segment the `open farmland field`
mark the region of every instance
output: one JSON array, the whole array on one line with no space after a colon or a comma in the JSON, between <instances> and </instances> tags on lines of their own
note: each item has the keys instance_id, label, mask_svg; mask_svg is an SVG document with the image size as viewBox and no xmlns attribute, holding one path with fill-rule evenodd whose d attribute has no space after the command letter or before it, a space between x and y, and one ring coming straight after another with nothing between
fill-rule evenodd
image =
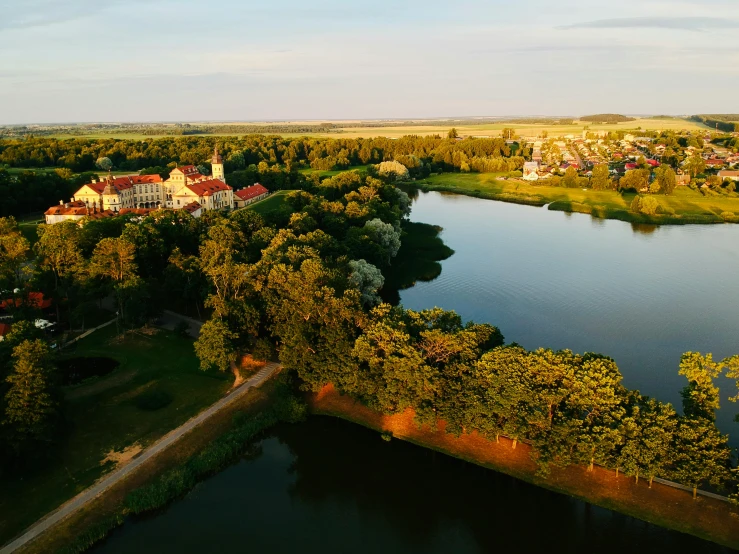
<instances>
[{"instance_id":1,"label":"open farmland field","mask_svg":"<svg viewBox=\"0 0 739 554\"><path fill-rule=\"evenodd\" d=\"M514 128L518 135L528 137L537 137L546 132L550 137L581 134L586 127L594 131L667 130L679 131L706 130L711 129L700 123L680 118L644 118L628 122L613 124L594 124L584 121L576 121L571 125L535 124L496 122L485 121L478 124L469 124L469 119L462 121L456 126L461 136L494 137L500 136L503 128ZM397 138L407 135L417 135L424 136L438 134L444 136L452 125L449 120L439 121L436 125L433 120L426 120L417 125L402 124L400 120L396 123L391 121L377 126L362 126L363 121L335 121L329 122L336 127L331 131L301 132L275 132L275 127L285 126L287 128L296 126L319 127L321 122L317 121L306 122L254 123L247 124L257 129L264 127L263 134L278 134L285 137L296 137L307 136L343 138L361 138L382 136L392 138ZM167 126L158 127L154 126L149 134L91 129L89 133L72 134L63 131L48 136L61 139L73 138L147 140L165 137L182 138L186 135L172 135L166 133ZM219 137L243 135L238 129L239 123L221 124L217 133L194 134L185 136L208 136ZM226 130L230 126L234 127L233 133Z\"/></svg>"}]
</instances>

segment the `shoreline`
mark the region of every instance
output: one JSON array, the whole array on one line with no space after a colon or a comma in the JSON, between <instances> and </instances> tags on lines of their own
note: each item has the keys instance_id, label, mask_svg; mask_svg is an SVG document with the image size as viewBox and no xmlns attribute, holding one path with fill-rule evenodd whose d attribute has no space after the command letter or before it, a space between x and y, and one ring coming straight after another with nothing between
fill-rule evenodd
<instances>
[{"instance_id":1,"label":"shoreline","mask_svg":"<svg viewBox=\"0 0 739 554\"><path fill-rule=\"evenodd\" d=\"M548 187L541 185L531 185L515 181L497 181L494 175L482 174L441 174L432 178L441 182L429 182L427 179L414 182L408 185L424 192L446 192L476 198L537 207L545 207L551 211L586 214L598 219L615 220L636 224L655 225L710 225L731 223L715 213L708 211L697 213L658 214L653 216L631 212L628 204L635 194L630 194L628 203L616 191L596 191L558 187ZM520 193L505 191L506 187L518 189L520 184L528 189ZM456 185L442 182L446 179L461 181L471 181ZM654 196L667 201L676 197ZM621 199L621 205L614 205L615 198ZM736 208L739 212L739 199L736 199ZM550 192L549 198L540 192ZM707 198L706 203L711 203Z\"/></svg>"},{"instance_id":2,"label":"shoreline","mask_svg":"<svg viewBox=\"0 0 739 554\"><path fill-rule=\"evenodd\" d=\"M703 497L693 500L691 493L657 483L650 489L645 479L636 484L632 478L598 467L591 472L582 467L553 468L546 479L538 475L536 464L530 459L528 446L521 443L514 449L511 440L501 437L500 443L490 442L476 433L456 437L444 432L443 422L435 429L417 426L411 410L395 415L384 415L367 408L348 396L340 394L329 384L319 392L309 395L308 402L311 413L338 417L412 443L510 476L547 489L672 530L685 533L735 549L739 548L739 510L723 501Z\"/></svg>"}]
</instances>

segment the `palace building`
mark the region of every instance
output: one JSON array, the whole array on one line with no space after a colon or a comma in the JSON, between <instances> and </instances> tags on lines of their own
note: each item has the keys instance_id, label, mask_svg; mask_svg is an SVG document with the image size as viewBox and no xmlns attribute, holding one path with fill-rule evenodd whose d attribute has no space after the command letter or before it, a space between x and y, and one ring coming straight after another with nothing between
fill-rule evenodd
<instances>
[{"instance_id":1,"label":"palace building","mask_svg":"<svg viewBox=\"0 0 739 554\"><path fill-rule=\"evenodd\" d=\"M165 208L179 210L186 210L197 218L203 211L231 209L235 208L233 188L226 184L223 161L216 147L212 159L212 176L203 176L194 165L174 168L167 179L163 180L160 175L136 175L120 177L109 175L107 179L94 180L79 189L69 203L60 202L60 206L54 206L45 212L47 224L68 220L79 220L85 217L99 218L128 213L144 214L148 210Z\"/></svg>"}]
</instances>

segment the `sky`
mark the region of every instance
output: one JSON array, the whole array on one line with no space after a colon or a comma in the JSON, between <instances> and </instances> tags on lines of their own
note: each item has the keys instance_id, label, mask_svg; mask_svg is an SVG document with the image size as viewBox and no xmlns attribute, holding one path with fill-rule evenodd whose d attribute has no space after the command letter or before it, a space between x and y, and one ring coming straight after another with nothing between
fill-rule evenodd
<instances>
[{"instance_id":1,"label":"sky","mask_svg":"<svg viewBox=\"0 0 739 554\"><path fill-rule=\"evenodd\" d=\"M0 0L0 124L74 122L307 120L535 115L582 115L596 113L657 114L739 113L739 3L735 0L503 0L376 0L367 3L348 0L271 0L267 2L239 0Z\"/></svg>"}]
</instances>

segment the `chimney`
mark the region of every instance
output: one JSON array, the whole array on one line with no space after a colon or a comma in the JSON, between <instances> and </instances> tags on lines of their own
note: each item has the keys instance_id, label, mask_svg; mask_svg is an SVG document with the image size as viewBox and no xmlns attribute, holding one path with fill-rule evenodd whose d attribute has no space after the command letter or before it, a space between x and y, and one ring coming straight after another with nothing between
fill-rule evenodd
<instances>
[{"instance_id":1,"label":"chimney","mask_svg":"<svg viewBox=\"0 0 739 554\"><path fill-rule=\"evenodd\" d=\"M65 204L64 205L65 208L69 208L69 203L67 203Z\"/></svg>"},{"instance_id":2,"label":"chimney","mask_svg":"<svg viewBox=\"0 0 739 554\"><path fill-rule=\"evenodd\" d=\"M60 200L59 203L59 205L63 205L64 204L63 200Z\"/></svg>"}]
</instances>

